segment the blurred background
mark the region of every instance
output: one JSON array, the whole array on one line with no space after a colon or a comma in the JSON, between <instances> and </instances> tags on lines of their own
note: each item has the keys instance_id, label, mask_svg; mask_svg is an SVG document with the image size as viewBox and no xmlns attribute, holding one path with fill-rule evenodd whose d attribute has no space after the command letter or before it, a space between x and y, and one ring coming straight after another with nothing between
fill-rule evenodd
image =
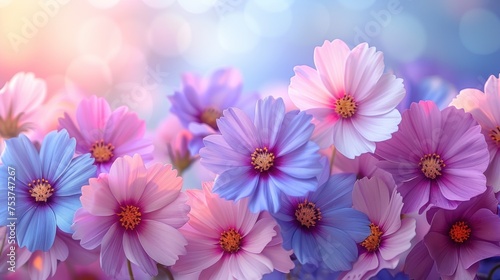
<instances>
[{"instance_id":1,"label":"blurred background","mask_svg":"<svg viewBox=\"0 0 500 280\"><path fill-rule=\"evenodd\" d=\"M391 71L404 78L407 88L432 88L435 83L457 90L468 87L481 88L488 77L500 74L500 2L495 0L418 0L366 0L362 1L340 0L152 0L52 0L26 1L0 0L0 85L19 71L33 72L47 81L50 95L59 93L103 96L115 107L126 105L146 120L149 128L155 127L168 113L169 103L165 97L180 87L180 75L187 71L207 74L220 67L235 66L243 73L245 92L285 92L296 65L313 65L313 50L327 40L342 39L352 47L364 41L384 52L387 71Z\"/></svg>"}]
</instances>

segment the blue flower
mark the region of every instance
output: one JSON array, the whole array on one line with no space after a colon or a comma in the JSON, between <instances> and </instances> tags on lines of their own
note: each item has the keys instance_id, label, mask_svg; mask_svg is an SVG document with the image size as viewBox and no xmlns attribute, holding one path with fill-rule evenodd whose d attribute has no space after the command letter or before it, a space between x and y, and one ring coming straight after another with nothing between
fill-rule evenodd
<instances>
[{"instance_id":1,"label":"blue flower","mask_svg":"<svg viewBox=\"0 0 500 280\"><path fill-rule=\"evenodd\" d=\"M283 100L270 97L258 101L253 122L244 112L236 108L230 108L224 111L223 117L216 121L221 134L208 136L204 140L205 147L200 150L201 163L211 171L219 175L214 184L213 191L228 200L238 200L245 197L249 197L249 207L252 212L258 212L264 210L275 212L279 210L281 195L300 196L304 195L309 191L314 191L318 186L316 177L321 171L320 156L318 152L318 146L310 140L314 127L311 123L311 116L299 111L293 111L286 113Z\"/></svg>"},{"instance_id":2,"label":"blue flower","mask_svg":"<svg viewBox=\"0 0 500 280\"><path fill-rule=\"evenodd\" d=\"M315 191L303 197L283 197L282 208L274 216L282 230L284 249L293 249L295 255L300 263L318 265L323 261L325 266L334 271L344 271L352 269L352 263L358 258L358 250L357 243L361 242L370 235L369 220L366 215L352 208L352 191L356 178L356 174L337 174L332 176Z\"/></svg>"},{"instance_id":3,"label":"blue flower","mask_svg":"<svg viewBox=\"0 0 500 280\"><path fill-rule=\"evenodd\" d=\"M3 164L0 168L0 179L3 183L0 185L2 205L7 206L7 192L15 193L15 204L12 208L0 207L0 225L7 225L11 222L8 218L17 218L17 242L20 247L25 247L32 252L37 250L48 251L53 245L57 228L67 233L72 233L71 227L75 211L81 207L80 199L82 186L88 183L88 179L96 174L96 168L93 164L93 160L88 153L78 157L74 157L76 142L74 138L70 139L67 130L55 131L48 134L43 141L39 152L28 138L23 135L6 141L6 147L2 157ZM10 170L15 172L15 180L8 179ZM14 185L3 184L9 180L15 182Z\"/></svg>"},{"instance_id":4,"label":"blue flower","mask_svg":"<svg viewBox=\"0 0 500 280\"><path fill-rule=\"evenodd\" d=\"M390 271L392 271L388 269L383 269L379 271L377 275L369 279L372 280L408 280L410 279L408 275L407 275L403 272L399 272L395 275L393 276Z\"/></svg>"}]
</instances>

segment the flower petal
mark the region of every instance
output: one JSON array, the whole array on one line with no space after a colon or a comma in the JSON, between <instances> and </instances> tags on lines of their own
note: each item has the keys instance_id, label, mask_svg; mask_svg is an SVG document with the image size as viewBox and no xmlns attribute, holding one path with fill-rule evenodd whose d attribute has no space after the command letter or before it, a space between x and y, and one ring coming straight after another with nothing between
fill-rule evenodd
<instances>
[{"instance_id":1,"label":"flower petal","mask_svg":"<svg viewBox=\"0 0 500 280\"><path fill-rule=\"evenodd\" d=\"M67 131L63 129L60 132L54 131L46 135L42 143L40 153L40 158L42 162L42 178L48 179L51 183L58 180L59 178L68 167L75 153L76 141L74 138L69 138Z\"/></svg>"},{"instance_id":2,"label":"flower petal","mask_svg":"<svg viewBox=\"0 0 500 280\"><path fill-rule=\"evenodd\" d=\"M331 94L339 98L343 96L345 91L344 84L345 67L346 61L350 51L349 47L341 40L336 39L331 42L325 41L321 47L316 47L314 51L314 62L323 83Z\"/></svg>"},{"instance_id":3,"label":"flower petal","mask_svg":"<svg viewBox=\"0 0 500 280\"><path fill-rule=\"evenodd\" d=\"M288 93L291 100L300 110L306 110L316 108L333 108L335 100L333 93L330 93L323 83L318 72L309 66L297 66L293 68L296 75L291 78Z\"/></svg>"},{"instance_id":4,"label":"flower petal","mask_svg":"<svg viewBox=\"0 0 500 280\"><path fill-rule=\"evenodd\" d=\"M124 266L126 262L126 258L123 247L123 233L122 233L118 223L114 223L108 230L102 239L100 259L101 267L107 275L115 275L119 274L121 270Z\"/></svg>"},{"instance_id":5,"label":"flower petal","mask_svg":"<svg viewBox=\"0 0 500 280\"><path fill-rule=\"evenodd\" d=\"M149 274L149 275L154 276L158 274L158 269L155 261L149 257L145 251L142 247L140 242L136 231L131 232L127 231L123 235L123 247L126 258L138 266Z\"/></svg>"},{"instance_id":6,"label":"flower petal","mask_svg":"<svg viewBox=\"0 0 500 280\"><path fill-rule=\"evenodd\" d=\"M186 253L185 247L187 242L183 235L176 229L168 225L156 221L146 220L141 222L141 228L138 236L139 240L147 254L158 263L168 266L172 265L179 259L179 255L182 255ZM168 242L165 242L164 236L169 236Z\"/></svg>"},{"instance_id":7,"label":"flower petal","mask_svg":"<svg viewBox=\"0 0 500 280\"><path fill-rule=\"evenodd\" d=\"M74 224L71 226L74 231L72 239L79 240L82 247L88 250L94 249L103 243L103 239L105 235L114 224L118 224L118 220L115 216L101 217L97 217L91 214L84 209L82 207L76 211L74 218Z\"/></svg>"},{"instance_id":8,"label":"flower petal","mask_svg":"<svg viewBox=\"0 0 500 280\"><path fill-rule=\"evenodd\" d=\"M72 195L81 194L81 190L82 186L88 184L90 178L96 176L96 167L97 166L93 165L94 159L88 154L86 154L73 158L62 175L55 182L51 182L56 193L60 196L68 196Z\"/></svg>"},{"instance_id":9,"label":"flower petal","mask_svg":"<svg viewBox=\"0 0 500 280\"><path fill-rule=\"evenodd\" d=\"M56 218L51 208L47 206L37 206L29 209L24 215L19 218L17 226L17 238L19 247L27 247L28 250L32 252L39 250L44 251L48 251L53 245L56 233Z\"/></svg>"},{"instance_id":10,"label":"flower petal","mask_svg":"<svg viewBox=\"0 0 500 280\"><path fill-rule=\"evenodd\" d=\"M109 187L116 200L120 203L137 203L144 191L147 181L147 172L142 159L137 153L134 157L126 156L125 157L116 159L111 168L108 179L109 181Z\"/></svg>"},{"instance_id":11,"label":"flower petal","mask_svg":"<svg viewBox=\"0 0 500 280\"><path fill-rule=\"evenodd\" d=\"M50 204L50 206L55 214L57 226L60 229L64 232L68 233L72 233L71 225L73 224L74 215L77 209L81 208L81 204L79 199L81 195L66 196L62 197L60 196L54 195Z\"/></svg>"}]
</instances>

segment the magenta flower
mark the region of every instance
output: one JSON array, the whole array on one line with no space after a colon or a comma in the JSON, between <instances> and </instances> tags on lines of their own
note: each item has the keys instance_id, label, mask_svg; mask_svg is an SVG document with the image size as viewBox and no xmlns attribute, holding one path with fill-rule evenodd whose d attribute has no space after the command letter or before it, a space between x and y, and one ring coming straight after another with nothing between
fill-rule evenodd
<instances>
[{"instance_id":1,"label":"magenta flower","mask_svg":"<svg viewBox=\"0 0 500 280\"><path fill-rule=\"evenodd\" d=\"M292 251L285 251L282 247L282 239L278 225L268 212L253 213L248 210L248 199L243 199L236 202L226 200L211 192L212 183L205 183L202 190L187 190L191 209L189 222L180 230L188 240L187 254L181 257L172 269L176 277L190 279L260 279L265 274L270 273L274 270L287 273L295 266L290 258Z\"/></svg>"},{"instance_id":2,"label":"magenta flower","mask_svg":"<svg viewBox=\"0 0 500 280\"><path fill-rule=\"evenodd\" d=\"M318 185L317 178L322 169L318 147L310 138L314 127L311 123L311 116L297 110L287 113L282 99L267 97L257 103L255 117L253 121L242 111L236 108L231 108L224 111L224 116L217 121L221 134L208 136L204 139L205 147L200 150L201 163L211 171L219 175L214 184L214 192L226 199L237 200L246 197L250 198L249 205L252 212L266 210L274 213L279 209L281 195L300 196L317 189Z\"/></svg>"},{"instance_id":3,"label":"magenta flower","mask_svg":"<svg viewBox=\"0 0 500 280\"><path fill-rule=\"evenodd\" d=\"M406 270L412 278L425 279L434 267L443 279L473 279L479 266L479 261L494 256L500 256L500 218L497 214L497 207L498 203L491 188L488 188L484 194L462 203L454 210L446 210L442 209L436 210L432 218L430 230L424 238L410 253L407 258Z\"/></svg>"},{"instance_id":4,"label":"magenta flower","mask_svg":"<svg viewBox=\"0 0 500 280\"><path fill-rule=\"evenodd\" d=\"M409 110L405 111L399 129L390 140L378 144L376 154L382 159L379 166L392 174L404 201L403 213L409 213L417 210L421 213L430 205L446 209L455 209L461 201L466 201L484 192L486 188L486 179L483 173L487 168L489 161L489 155L484 137L480 132L481 128L474 120L471 115L453 107L449 107L440 112L435 103L428 101L423 101L412 104Z\"/></svg>"},{"instance_id":5,"label":"magenta flower","mask_svg":"<svg viewBox=\"0 0 500 280\"><path fill-rule=\"evenodd\" d=\"M401 211L403 206L402 197L395 189L389 186L382 180L376 177L369 179L365 177L355 183L353 191L353 208L367 214L370 221L370 226L371 234L364 241L359 244L359 255L358 259L354 264L352 270L345 274L345 277L353 279L369 279L374 276L382 269L395 269L399 263L402 254L409 250L411 246L410 242L416 234L415 230L416 226L415 220L411 218L405 218L401 219Z\"/></svg>"},{"instance_id":6,"label":"magenta flower","mask_svg":"<svg viewBox=\"0 0 500 280\"><path fill-rule=\"evenodd\" d=\"M65 128L72 137L76 138L77 142L76 151L81 154L88 153L95 159L95 163L98 168L97 174L104 172L109 172L112 163L119 157L127 155L132 156L135 154L140 154L143 160L148 161L152 159L153 146L152 141L143 138L147 129L144 121L139 119L137 114L128 111L128 108L124 106L118 108L112 112L110 107L105 99L94 96L89 98L82 100L76 111L76 123L74 123L71 117L65 112L64 117L59 119L59 129Z\"/></svg>"},{"instance_id":7,"label":"magenta flower","mask_svg":"<svg viewBox=\"0 0 500 280\"><path fill-rule=\"evenodd\" d=\"M189 147L191 155L197 155L200 149L204 146L203 139L205 136L217 133L219 130L217 123L217 119L221 117L224 110L230 107L244 108L253 106L256 98L254 95L242 99L242 78L240 72L233 68L224 68L216 71L207 78L196 75L192 73L185 73L182 78L182 90L167 98L172 103L171 112L177 116L184 127L189 129L194 136L189 143Z\"/></svg>"},{"instance_id":8,"label":"magenta flower","mask_svg":"<svg viewBox=\"0 0 500 280\"><path fill-rule=\"evenodd\" d=\"M465 109L466 112L470 112L474 118L481 126L481 131L485 137L488 146L490 157L490 163L485 173L488 185L493 187L495 192L500 191L500 108L500 80L492 75L485 84L484 89L484 93L476 89L465 89L461 91L457 98L452 101L451 105L456 107Z\"/></svg>"},{"instance_id":9,"label":"magenta flower","mask_svg":"<svg viewBox=\"0 0 500 280\"><path fill-rule=\"evenodd\" d=\"M298 66L294 69L295 75L291 80L289 90L290 97L297 107L312 114L316 121L314 140L324 149L332 144L344 155L350 158L369 152L374 152L376 142L387 140L397 130L397 126L401 119L401 115L395 108L405 95L402 80L389 73L384 74L383 54L363 43L350 50L348 46L342 40L325 41L323 46L315 48L314 59L317 70L307 66Z\"/></svg>"},{"instance_id":10,"label":"magenta flower","mask_svg":"<svg viewBox=\"0 0 500 280\"><path fill-rule=\"evenodd\" d=\"M101 248L101 266L107 275L118 275L127 261L139 266L150 275L158 274L157 263L169 266L174 264L180 255L185 253L186 240L178 229L188 221L187 215L189 208L185 203L187 199L186 195L180 192L182 184L182 178L176 177L177 173L168 166L156 164L146 169L140 155L127 156L117 159L111 167L109 174L102 172L98 178L90 179L90 185L82 187L82 194L81 198L82 206L75 215L73 227L75 232L72 238L80 240L81 246L87 249Z\"/></svg>"}]
</instances>

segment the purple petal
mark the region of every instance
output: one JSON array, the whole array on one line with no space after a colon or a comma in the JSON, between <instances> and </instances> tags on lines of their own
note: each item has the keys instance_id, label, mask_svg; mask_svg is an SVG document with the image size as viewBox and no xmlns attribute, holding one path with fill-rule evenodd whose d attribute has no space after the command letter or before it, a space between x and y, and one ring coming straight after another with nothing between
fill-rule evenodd
<instances>
[{"instance_id":1,"label":"purple petal","mask_svg":"<svg viewBox=\"0 0 500 280\"><path fill-rule=\"evenodd\" d=\"M98 217L94 216L81 207L75 214L74 219L74 224L71 226L74 231L73 238L80 241L81 246L88 250L94 249L98 247L103 241L105 235L114 224L118 225L118 218L114 216L106 217Z\"/></svg>"},{"instance_id":2,"label":"purple petal","mask_svg":"<svg viewBox=\"0 0 500 280\"><path fill-rule=\"evenodd\" d=\"M131 232L127 231L123 235L123 247L126 258L138 266L149 274L149 275L154 276L158 274L158 269L155 261L149 257L145 251L142 247L140 242L136 231Z\"/></svg>"},{"instance_id":3,"label":"purple petal","mask_svg":"<svg viewBox=\"0 0 500 280\"><path fill-rule=\"evenodd\" d=\"M126 262L126 259L123 247L123 233L118 223L114 223L109 229L102 239L100 260L101 266L104 272L108 275L117 275L124 266Z\"/></svg>"},{"instance_id":4,"label":"purple petal","mask_svg":"<svg viewBox=\"0 0 500 280\"><path fill-rule=\"evenodd\" d=\"M138 236L140 243L148 255L154 260L159 263L167 266L171 266L179 259L179 255L182 255L186 253L185 247L187 242L183 235L176 229L166 224L149 220L145 220L141 222L141 227ZM164 236L169 236L168 242L165 242Z\"/></svg>"}]
</instances>

